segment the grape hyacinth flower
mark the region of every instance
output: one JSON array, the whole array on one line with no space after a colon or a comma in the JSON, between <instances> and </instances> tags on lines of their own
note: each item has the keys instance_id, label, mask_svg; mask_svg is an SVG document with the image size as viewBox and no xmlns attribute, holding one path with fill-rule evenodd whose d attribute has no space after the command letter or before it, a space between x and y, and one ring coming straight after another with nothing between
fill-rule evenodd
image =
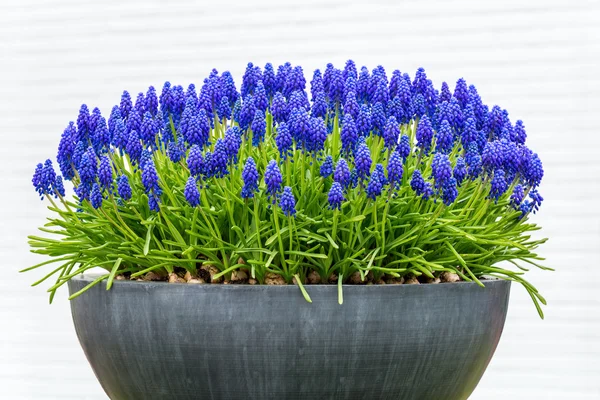
<instances>
[{"instance_id":1,"label":"grape hyacinth flower","mask_svg":"<svg viewBox=\"0 0 600 400\"><path fill-rule=\"evenodd\" d=\"M404 161L410 155L411 151L410 142L410 138L406 135L402 135L400 138L400 142L397 148L397 150L399 154L402 158Z\"/></svg>"},{"instance_id":2,"label":"grape hyacinth flower","mask_svg":"<svg viewBox=\"0 0 600 400\"><path fill-rule=\"evenodd\" d=\"M258 190L259 180L259 176L256 165L255 161L252 157L248 157L245 164L244 168L242 172L242 177L244 184L242 188L241 193L242 198L246 199L254 197L254 193Z\"/></svg>"},{"instance_id":3,"label":"grape hyacinth flower","mask_svg":"<svg viewBox=\"0 0 600 400\"><path fill-rule=\"evenodd\" d=\"M98 169L98 180L103 190L107 190L111 187L113 180L111 163L109 157L105 155L101 157L100 161L100 165Z\"/></svg>"},{"instance_id":4,"label":"grape hyacinth flower","mask_svg":"<svg viewBox=\"0 0 600 400\"><path fill-rule=\"evenodd\" d=\"M372 163L370 151L365 142L363 142L358 144L357 149L355 153L355 166L357 171L358 177L361 181L365 179L369 176Z\"/></svg>"},{"instance_id":5,"label":"grape hyacinth flower","mask_svg":"<svg viewBox=\"0 0 600 400\"><path fill-rule=\"evenodd\" d=\"M340 133L342 145L343 150L348 154L352 152L356 146L358 138L358 131L352 115L346 113L343 118L343 122L341 128L341 133Z\"/></svg>"},{"instance_id":6,"label":"grape hyacinth flower","mask_svg":"<svg viewBox=\"0 0 600 400\"><path fill-rule=\"evenodd\" d=\"M399 151L397 150L391 154L388 164L388 179L393 190L394 189L398 189L400 186L403 174L403 158Z\"/></svg>"},{"instance_id":7,"label":"grape hyacinth flower","mask_svg":"<svg viewBox=\"0 0 600 400\"><path fill-rule=\"evenodd\" d=\"M212 154L211 160L208 165L210 169L210 175L219 178L223 177L229 173L228 168L229 156L227 147L223 138L218 138L215 144L214 152Z\"/></svg>"},{"instance_id":8,"label":"grape hyacinth flower","mask_svg":"<svg viewBox=\"0 0 600 400\"><path fill-rule=\"evenodd\" d=\"M400 132L400 128L398 122L394 116L390 116L387 121L383 136L385 145L388 150L393 151L398 143Z\"/></svg>"},{"instance_id":9,"label":"grape hyacinth flower","mask_svg":"<svg viewBox=\"0 0 600 400\"><path fill-rule=\"evenodd\" d=\"M293 139L290 133L286 123L282 123L278 126L275 141L281 157L284 161L292 153Z\"/></svg>"},{"instance_id":10,"label":"grape hyacinth flower","mask_svg":"<svg viewBox=\"0 0 600 400\"><path fill-rule=\"evenodd\" d=\"M351 183L351 175L349 167L345 159L344 158L340 158L336 165L334 172L334 181L339 183L344 189L348 188Z\"/></svg>"},{"instance_id":11,"label":"grape hyacinth flower","mask_svg":"<svg viewBox=\"0 0 600 400\"><path fill-rule=\"evenodd\" d=\"M426 156L429 152L434 133L431 123L428 117L425 114L419 121L416 132L417 145Z\"/></svg>"},{"instance_id":12,"label":"grape hyacinth flower","mask_svg":"<svg viewBox=\"0 0 600 400\"><path fill-rule=\"evenodd\" d=\"M260 109L257 109L253 120L251 125L252 135L252 142L253 146L258 146L264 141L264 137L266 132L266 123L265 119L264 114Z\"/></svg>"},{"instance_id":13,"label":"grape hyacinth flower","mask_svg":"<svg viewBox=\"0 0 600 400\"><path fill-rule=\"evenodd\" d=\"M184 195L186 200L190 206L195 207L200 204L200 195L197 184L196 179L192 176L190 176L187 181L184 190Z\"/></svg>"},{"instance_id":14,"label":"grape hyacinth flower","mask_svg":"<svg viewBox=\"0 0 600 400\"><path fill-rule=\"evenodd\" d=\"M456 180L457 185L460 186L466 177L467 175L467 168L466 163L464 158L459 156L456 160L456 164L453 171L453 176Z\"/></svg>"},{"instance_id":15,"label":"grape hyacinth flower","mask_svg":"<svg viewBox=\"0 0 600 400\"><path fill-rule=\"evenodd\" d=\"M290 186L285 186L283 192L280 197L280 207L285 215L289 217L291 216L295 216L296 212L296 208L295 199Z\"/></svg>"},{"instance_id":16,"label":"grape hyacinth flower","mask_svg":"<svg viewBox=\"0 0 600 400\"><path fill-rule=\"evenodd\" d=\"M341 210L342 203L345 201L342 186L339 182L335 181L332 185L328 194L328 198L329 206L332 210Z\"/></svg>"},{"instance_id":17,"label":"grape hyacinth flower","mask_svg":"<svg viewBox=\"0 0 600 400\"><path fill-rule=\"evenodd\" d=\"M358 131L361 136L368 136L372 128L371 112L368 105L363 104L360 109L356 123Z\"/></svg>"},{"instance_id":18,"label":"grape hyacinth flower","mask_svg":"<svg viewBox=\"0 0 600 400\"><path fill-rule=\"evenodd\" d=\"M94 183L92 186L90 197L90 201L93 208L97 209L101 207L103 201L103 197L99 186L98 183Z\"/></svg>"},{"instance_id":19,"label":"grape hyacinth flower","mask_svg":"<svg viewBox=\"0 0 600 400\"><path fill-rule=\"evenodd\" d=\"M431 166L432 170L432 175L434 179L436 189L442 188L445 184L452 176L452 169L450 161L448 155L441 153L435 153Z\"/></svg>"},{"instance_id":20,"label":"grape hyacinth flower","mask_svg":"<svg viewBox=\"0 0 600 400\"><path fill-rule=\"evenodd\" d=\"M500 169L496 169L493 174L493 177L491 181L491 186L490 193L489 197L494 199L496 203L500 197L505 193L508 188L508 185L505 178L505 174L504 170Z\"/></svg>"},{"instance_id":21,"label":"grape hyacinth flower","mask_svg":"<svg viewBox=\"0 0 600 400\"><path fill-rule=\"evenodd\" d=\"M273 204L277 195L281 191L282 177L278 164L275 160L271 160L268 164L265 171L264 180L267 187L267 193L269 197L273 199Z\"/></svg>"},{"instance_id":22,"label":"grape hyacinth flower","mask_svg":"<svg viewBox=\"0 0 600 400\"><path fill-rule=\"evenodd\" d=\"M129 181L126 175L121 175L118 180L117 189L118 194L121 199L126 201L132 198L132 190L130 186Z\"/></svg>"},{"instance_id":23,"label":"grape hyacinth flower","mask_svg":"<svg viewBox=\"0 0 600 400\"><path fill-rule=\"evenodd\" d=\"M519 184L517 184L513 189L513 193L512 193L510 198L510 202L513 207L518 210L525 197L525 191L523 185Z\"/></svg>"},{"instance_id":24,"label":"grape hyacinth flower","mask_svg":"<svg viewBox=\"0 0 600 400\"><path fill-rule=\"evenodd\" d=\"M443 120L437 132L436 137L436 151L447 154L451 152L454 145L454 135L451 127L447 120Z\"/></svg>"},{"instance_id":25,"label":"grape hyacinth flower","mask_svg":"<svg viewBox=\"0 0 600 400\"><path fill-rule=\"evenodd\" d=\"M331 155L328 155L320 167L320 173L321 177L326 178L332 175L333 173L333 160Z\"/></svg>"},{"instance_id":26,"label":"grape hyacinth flower","mask_svg":"<svg viewBox=\"0 0 600 400\"><path fill-rule=\"evenodd\" d=\"M382 181L379 170L375 169L371 175L366 191L367 193L367 197L375 201L380 194L381 194L383 186L381 182Z\"/></svg>"}]
</instances>

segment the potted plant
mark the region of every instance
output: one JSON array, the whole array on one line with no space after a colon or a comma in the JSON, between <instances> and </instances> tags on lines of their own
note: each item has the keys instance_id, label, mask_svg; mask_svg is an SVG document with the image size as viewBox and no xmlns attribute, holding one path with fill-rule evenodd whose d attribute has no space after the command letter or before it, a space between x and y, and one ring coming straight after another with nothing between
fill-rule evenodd
<instances>
[{"instance_id":1,"label":"potted plant","mask_svg":"<svg viewBox=\"0 0 600 400\"><path fill-rule=\"evenodd\" d=\"M475 88L459 78L453 93L445 82L437 91L421 67L413 78L394 70L389 79L383 67L359 70L349 60L341 70L328 64L323 74L316 69L307 94L303 69L287 63L276 68L247 65L239 92L230 73L213 70L200 88L164 84L160 97L152 86L133 101L126 90L106 120L99 109L82 105L75 123L70 121L60 140L57 159L61 175L56 174L51 160L37 166L32 183L41 197L48 200L53 217L41 229L45 236L29 236L33 252L52 257L27 271L52 263L60 265L33 285L54 277L49 300L67 282L75 327L86 356L106 393L112 399L306 399L361 398L464 399L471 394L491 359L502 332L512 280L525 286L540 314L544 298L522 276L525 264L541 267L535 248L546 240L530 237L539 228L528 220L543 201L537 190L543 176L541 160L527 146L523 122L512 123L505 109L485 106ZM62 180L72 181L75 196L68 196ZM98 267L105 272L97 276L88 272Z\"/></svg>"}]
</instances>

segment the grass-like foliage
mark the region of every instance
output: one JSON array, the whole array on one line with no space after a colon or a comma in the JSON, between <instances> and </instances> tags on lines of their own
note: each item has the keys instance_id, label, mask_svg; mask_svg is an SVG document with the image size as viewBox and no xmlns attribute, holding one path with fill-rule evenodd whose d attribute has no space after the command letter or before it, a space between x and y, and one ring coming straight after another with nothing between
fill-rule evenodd
<instances>
[{"instance_id":1,"label":"grass-like foliage","mask_svg":"<svg viewBox=\"0 0 600 400\"><path fill-rule=\"evenodd\" d=\"M54 276L55 284L49 288L51 300L57 289L71 278L97 266L106 270L91 286L107 279L109 288L117 275L141 277L151 271L163 277L180 268L195 276L202 265L213 265L225 279L241 267L260 283L273 273L299 285L307 300L311 289L302 285L313 270L327 283L333 275L340 286L353 275L376 281L384 277L436 277L445 272L457 273L462 280L480 282L483 275L520 282L527 290L541 315L542 296L522 276L528 265L544 268L535 249L546 240L533 239L530 233L540 228L528 220L543 200L537 191L543 172L540 159L525 146L525 130L520 120L513 125L504 109L484 105L474 87L459 79L453 94L444 83L438 93L420 68L413 80L395 70L389 82L383 67L358 72L350 60L342 71L329 65L323 75L315 70L308 95L302 69L285 64L275 73L270 63L262 70L249 63L239 94L229 73L212 72L197 95L193 84L185 89L166 83L159 98L152 87L133 102L126 91L106 122L99 110L82 107L76 122L69 124L61 139L57 160L63 177L74 184L75 196L66 196L61 176L56 176L51 161L38 165L32 182L53 213L40 236L30 236L32 251L52 258L26 270L54 263L60 265L34 284Z\"/></svg>"}]
</instances>

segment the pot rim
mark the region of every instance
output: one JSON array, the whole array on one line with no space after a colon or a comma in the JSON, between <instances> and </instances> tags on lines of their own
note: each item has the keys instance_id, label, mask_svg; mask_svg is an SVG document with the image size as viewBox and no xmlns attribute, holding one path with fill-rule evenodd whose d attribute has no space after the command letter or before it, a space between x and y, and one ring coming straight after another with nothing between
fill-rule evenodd
<instances>
[{"instance_id":1,"label":"pot rim","mask_svg":"<svg viewBox=\"0 0 600 400\"><path fill-rule=\"evenodd\" d=\"M279 285L251 284L207 284L171 283L163 281L113 280L112 286L130 285L134 285L154 287L159 287L164 285L177 287L186 286L184 287L199 288L194 290L264 290L264 288L270 288L267 290L298 290L299 286L295 284ZM475 281L459 281L457 282L441 282L437 284L374 284L370 285L364 284L342 284L343 289L358 290L376 290L368 288L381 288L377 290L393 290L388 288L397 288L402 287L423 288L423 290L428 287L436 287L479 286ZM102 275L98 273L84 273L73 277L69 280L90 283ZM310 290L337 290L338 284L303 284L304 287ZM485 277L482 283L486 285L490 284L495 285L508 284L509 286L512 281L495 277ZM106 278L97 284L105 286L107 282ZM220 288L218 289L208 289L210 288Z\"/></svg>"}]
</instances>

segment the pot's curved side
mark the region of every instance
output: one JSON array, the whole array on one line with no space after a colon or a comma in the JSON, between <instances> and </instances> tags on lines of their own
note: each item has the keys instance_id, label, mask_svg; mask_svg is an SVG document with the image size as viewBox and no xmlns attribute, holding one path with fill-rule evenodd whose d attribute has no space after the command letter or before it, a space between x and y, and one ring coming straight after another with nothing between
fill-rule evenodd
<instances>
[{"instance_id":1,"label":"pot's curved side","mask_svg":"<svg viewBox=\"0 0 600 400\"><path fill-rule=\"evenodd\" d=\"M296 286L196 285L138 282L114 282L112 290L106 291L105 283L99 284L71 302L73 319L79 340L98 379L111 399L424 399L466 399L476 387L496 348L503 328L508 305L510 281L486 281L486 289L471 283L413 285L344 286L344 305L337 304L337 287L322 285L306 287L314 303L307 303ZM69 282L69 290L73 294L91 281L83 276Z\"/></svg>"}]
</instances>

